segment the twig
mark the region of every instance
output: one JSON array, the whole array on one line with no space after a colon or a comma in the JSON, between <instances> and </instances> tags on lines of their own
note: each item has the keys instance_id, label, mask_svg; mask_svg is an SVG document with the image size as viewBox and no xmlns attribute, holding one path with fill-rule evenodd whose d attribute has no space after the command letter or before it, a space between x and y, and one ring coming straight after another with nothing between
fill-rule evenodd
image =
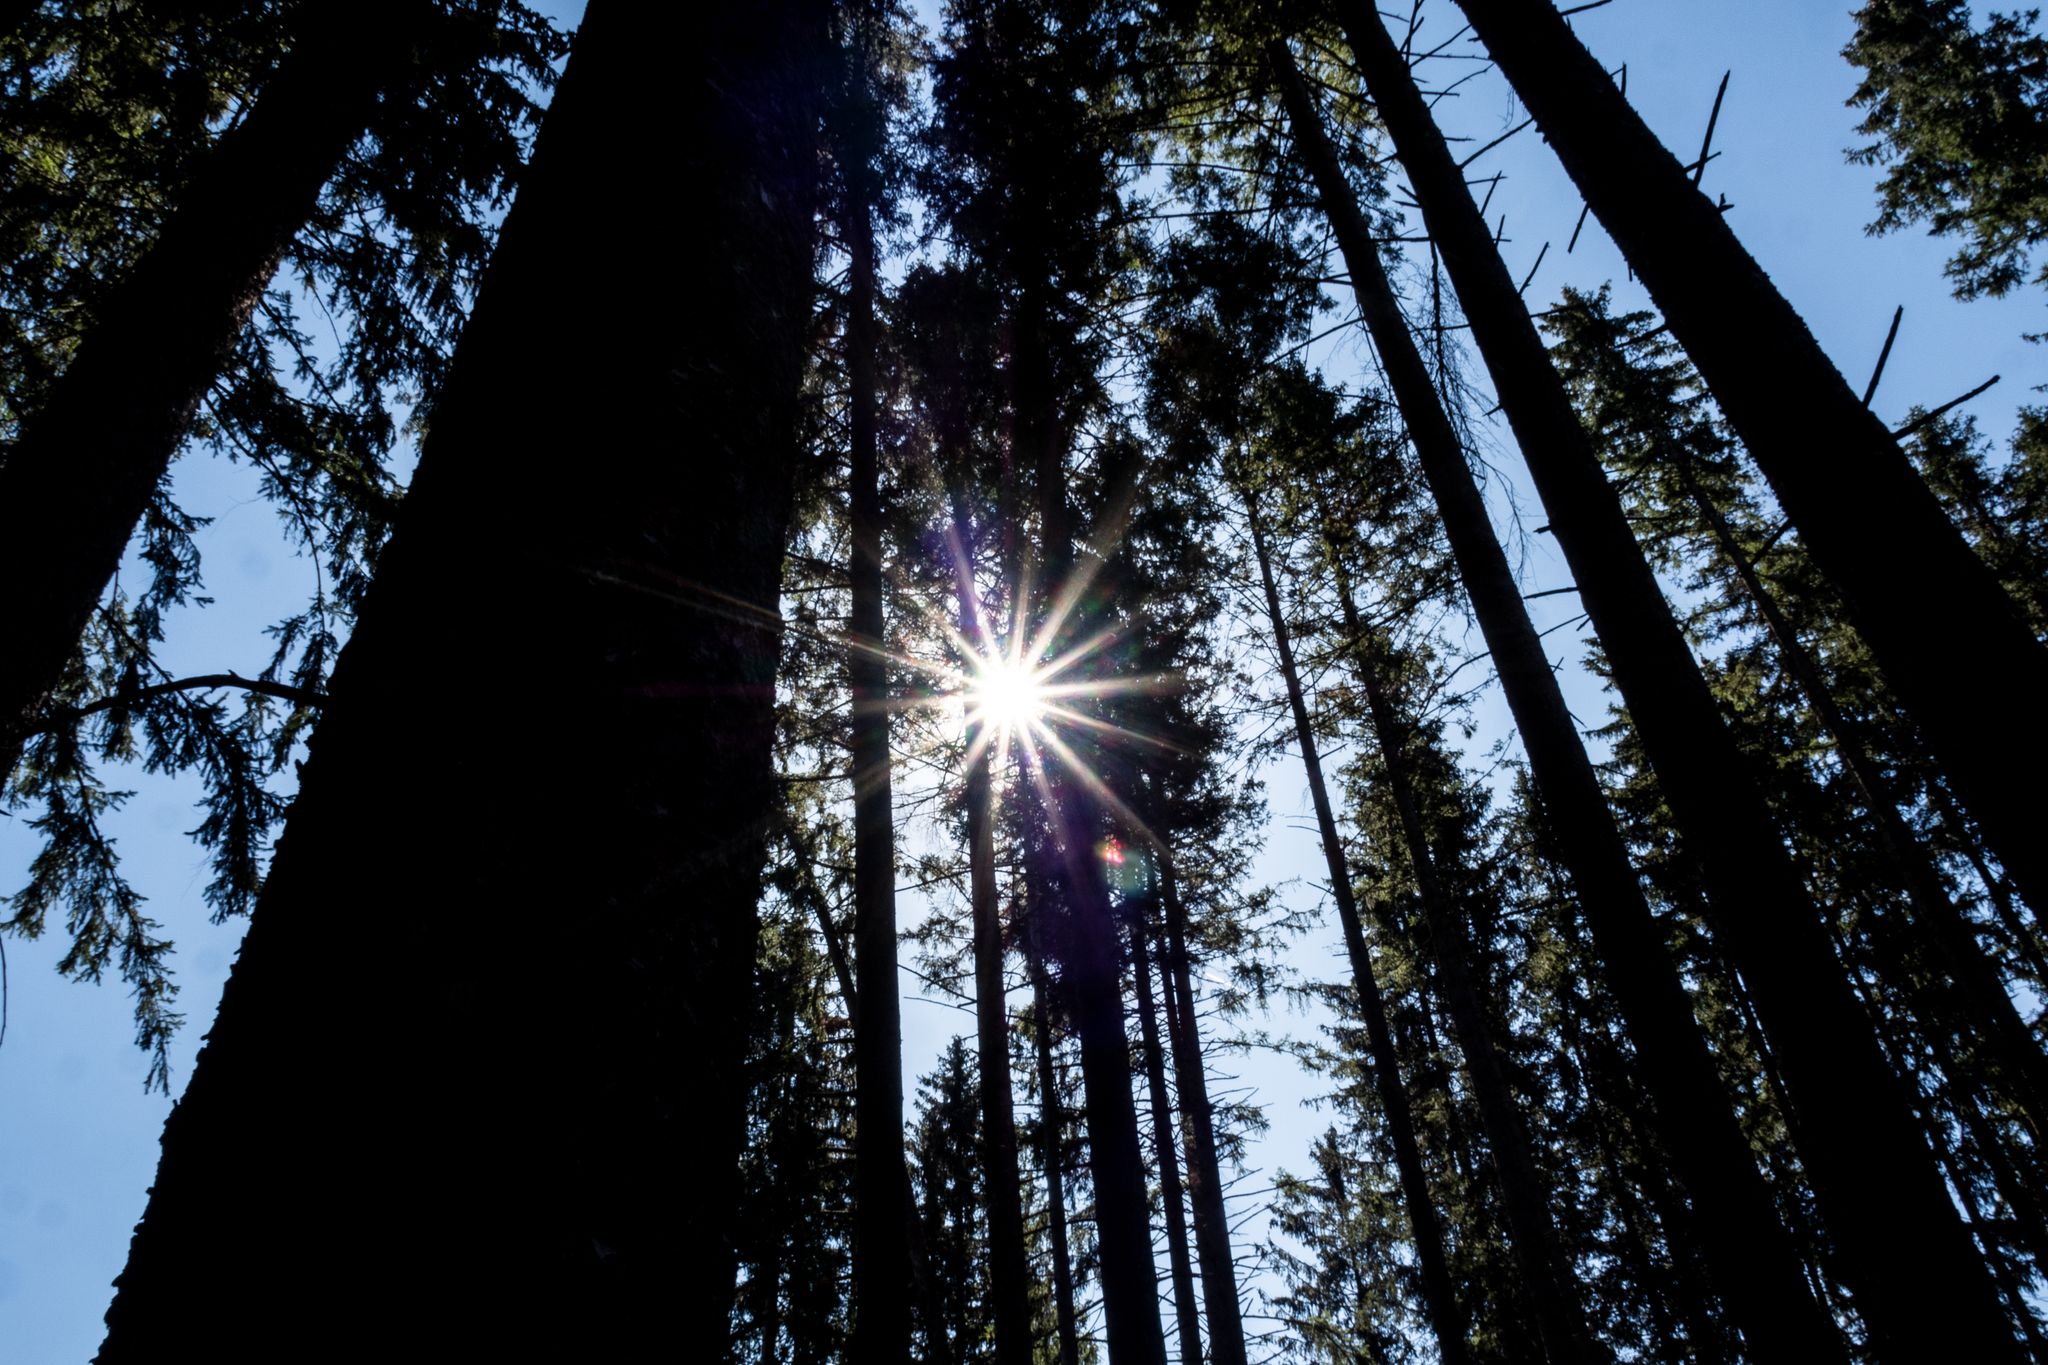
<instances>
[{"instance_id":1,"label":"twig","mask_svg":"<svg viewBox=\"0 0 2048 1365\"><path fill-rule=\"evenodd\" d=\"M1904 305L1898 305L1896 309L1874 369L1862 398L1862 406L1869 407L1884 370L1900 327Z\"/></svg>"},{"instance_id":2,"label":"twig","mask_svg":"<svg viewBox=\"0 0 2048 1365\"><path fill-rule=\"evenodd\" d=\"M1894 439L1901 439L1917 431L1958 406L1984 393L2000 381L2001 376L1994 374L1989 380L1956 398L1918 417L1892 432Z\"/></svg>"},{"instance_id":3,"label":"twig","mask_svg":"<svg viewBox=\"0 0 2048 1365\"><path fill-rule=\"evenodd\" d=\"M1724 73L1714 100L1698 160L1693 167L1693 183L1697 187L1701 182L1706 164L1711 158L1710 151L1712 139L1733 69Z\"/></svg>"}]
</instances>

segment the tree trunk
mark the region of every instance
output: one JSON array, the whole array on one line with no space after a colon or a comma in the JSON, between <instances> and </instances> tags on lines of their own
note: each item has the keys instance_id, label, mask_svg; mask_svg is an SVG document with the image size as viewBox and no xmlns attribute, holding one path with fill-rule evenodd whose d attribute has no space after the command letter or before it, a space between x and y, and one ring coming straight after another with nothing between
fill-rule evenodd
<instances>
[{"instance_id":1,"label":"tree trunk","mask_svg":"<svg viewBox=\"0 0 2048 1365\"><path fill-rule=\"evenodd\" d=\"M1314 106L1283 45L1268 48L1299 148L1316 180L1361 307L1443 521L1464 586L1493 659L1561 855L1588 921L1606 981L1643 1061L1643 1078L1656 1106L1659 1136L1700 1208L1754 1207L1759 1177L1696 1018L1648 905L1499 543L1459 442L1399 308L1360 210L1350 195Z\"/></svg>"},{"instance_id":2,"label":"tree trunk","mask_svg":"<svg viewBox=\"0 0 2048 1365\"><path fill-rule=\"evenodd\" d=\"M1367 700L1371 724L1422 907L1443 1001L1461 1052L1503 1195L1510 1245L1546 1351L1553 1360L1597 1358L1573 1284L1576 1277L1558 1236L1546 1183L1536 1165L1532 1141L1510 1087L1480 983L1474 979L1470 965L1476 958L1463 907L1441 878L1410 770L1407 726L1386 695L1379 668L1384 642L1371 638L1360 620L1349 581L1339 566L1337 588L1347 635L1347 655Z\"/></svg>"},{"instance_id":3,"label":"tree trunk","mask_svg":"<svg viewBox=\"0 0 2048 1365\"><path fill-rule=\"evenodd\" d=\"M1110 1356L1120 1365L1164 1365L1165 1353L1150 1232L1149 1202L1132 1087L1133 1067L1122 992L1123 950L1103 869L1095 854L1095 812L1082 783L1063 771L1058 759L1049 754L1034 758L1043 776L1044 812L1053 841L1053 874L1065 897L1069 929L1063 976L1080 1045L1096 1211L1106 1335ZM1027 288L1017 316L1012 354L1017 457L1036 471L1040 530L1040 621L1068 609L1064 595L1075 566L1072 521L1066 500L1065 441L1058 430L1048 357L1047 309L1037 293ZM1044 624L1056 653L1077 622Z\"/></svg>"},{"instance_id":4,"label":"tree trunk","mask_svg":"<svg viewBox=\"0 0 2048 1365\"><path fill-rule=\"evenodd\" d=\"M212 151L153 246L100 305L96 322L42 407L28 416L0 471L0 584L0 608L0 778L10 772L59 680L190 425L207 387L222 369L288 245L315 207L322 186L371 118L381 92L410 73L433 18L427 0L371 0L358 7L320 6L243 121Z\"/></svg>"},{"instance_id":5,"label":"tree trunk","mask_svg":"<svg viewBox=\"0 0 2048 1365\"><path fill-rule=\"evenodd\" d=\"M1142 908L1132 925L1133 965L1144 1066L1152 1110L1155 1162L1159 1170L1173 1298L1182 1365L1200 1365L1202 1358L1200 1330L1179 1164L1173 1139L1173 1114L1167 1091L1164 1058L1152 985L1150 954L1147 947L1147 915ZM1157 869L1153 869L1150 903L1159 897Z\"/></svg>"},{"instance_id":6,"label":"tree trunk","mask_svg":"<svg viewBox=\"0 0 2048 1365\"><path fill-rule=\"evenodd\" d=\"M1960 1314L1989 1288L1969 1253L1969 1240L1919 1134L1903 1086L1887 1067L1756 783L1723 720L1453 157L1382 22L1354 1L1344 9L1354 56L1403 164L1578 587L1681 836L1703 873L1717 939L1749 983L1789 1079L1809 1143L1800 1152L1834 1236L1843 1273L1883 1336L1925 1330L1883 1323L1894 1316L1925 1322L1916 1294L1933 1293ZM1787 1362L1844 1359L1840 1337L1801 1281L1795 1253L1758 1180L1743 1182L1744 1203L1708 1205L1707 1232L1717 1284L1758 1359ZM1931 1250L1939 1269L1920 1264Z\"/></svg>"},{"instance_id":7,"label":"tree trunk","mask_svg":"<svg viewBox=\"0 0 2048 1365\"><path fill-rule=\"evenodd\" d=\"M1059 1365L1079 1365L1079 1354L1073 1273L1069 1244L1064 1183L1064 1159L1061 1148L1062 1107L1051 1042L1050 993L1036 914L1028 922L1026 953L1032 992L1037 1071L1041 1107L1040 1128L1040 1156L1047 1183L1048 1231L1053 1263L1053 1289Z\"/></svg>"},{"instance_id":8,"label":"tree trunk","mask_svg":"<svg viewBox=\"0 0 2048 1365\"><path fill-rule=\"evenodd\" d=\"M908 1360L911 1332L908 1224L903 1214L907 1178L903 1132L902 1062L888 687L883 596L882 527L876 429L874 181L873 156L862 127L848 130L843 165L848 203L844 228L850 257L845 359L849 386L851 542L849 676L854 830L855 967L859 985L854 1044L857 1076L853 1314L854 1350L866 1361ZM856 91L852 103L865 102L865 91ZM864 123L858 112L848 122Z\"/></svg>"},{"instance_id":9,"label":"tree trunk","mask_svg":"<svg viewBox=\"0 0 2048 1365\"><path fill-rule=\"evenodd\" d=\"M1334 901L1351 965L1355 994L1367 1036L1373 1076L1401 1184L1417 1258L1426 1309L1445 1365L1460 1365L1469 1358L1467 1320L1448 1266L1440 1221L1424 1172L1412 1113L1355 901L1350 871L1328 793L1286 622L1254 495L1242 489L1276 651L1305 768Z\"/></svg>"},{"instance_id":10,"label":"tree trunk","mask_svg":"<svg viewBox=\"0 0 2048 1365\"><path fill-rule=\"evenodd\" d=\"M1681 481L1778 649L1779 656L1829 737L1870 813L1882 854L1895 870L1913 908L1915 927L1943 964L1967 1004L1980 1040L1993 1052L1997 1067L2038 1138L2048 1135L2048 1064L1964 913L1949 894L1929 851L1907 826L1893 788L1876 761L1865 731L1838 707L1815 658L1809 654L1724 517L1698 483L1684 454L1677 456Z\"/></svg>"},{"instance_id":11,"label":"tree trunk","mask_svg":"<svg viewBox=\"0 0 2048 1365\"><path fill-rule=\"evenodd\" d=\"M2039 837L2039 808L2028 787L2010 775L2048 770L2048 723L2038 702L2048 691L2048 651L2029 631L2017 606L1948 519L1895 440L1834 367L1799 316L1729 229L1722 214L1640 119L1549 0L1458 0L1471 23L1683 345L1814 557L1847 604L1849 616L2030 903L2048 904L2048 842ZM1978 1315L1992 1291L1982 1275L1971 1275L1941 1319ZM1943 1335L1940 1352L1968 1351L1977 1336L1967 1327L1965 1338ZM1900 1340L1908 1356L1936 1349L1916 1332ZM1913 1259L1943 1262L1955 1240L1944 1228L1939 1250ZM1987 1358L2012 1357L2016 1348L1986 1339Z\"/></svg>"},{"instance_id":12,"label":"tree trunk","mask_svg":"<svg viewBox=\"0 0 2048 1365\"><path fill-rule=\"evenodd\" d=\"M746 1116L744 1060L765 835L776 800L771 761L779 579L797 449L800 375L810 319L822 7L800 0L741 10L635 7L593 3L463 337L399 526L340 663L283 841L189 1089L165 1126L162 1163L112 1309L101 1361L273 1361L317 1330L322 1353L491 1359L644 1359L728 1337L734 1177ZM479 645L519 656L479 682ZM630 290L611 273L620 248L636 262Z\"/></svg>"},{"instance_id":13,"label":"tree trunk","mask_svg":"<svg viewBox=\"0 0 2048 1365\"><path fill-rule=\"evenodd\" d=\"M1188 1187L1212 1360L1218 1365L1245 1365L1244 1331L1216 1140L1185 937L1185 915L1170 847L1159 850L1167 943L1161 973L1170 972L1170 983L1163 984L1188 1163Z\"/></svg>"},{"instance_id":14,"label":"tree trunk","mask_svg":"<svg viewBox=\"0 0 2048 1365\"><path fill-rule=\"evenodd\" d=\"M986 745L971 759L967 787L978 1054L982 1097L994 1324L998 1365L1029 1365L1031 1358L1029 1282L1009 1056L1010 1037L1002 935L995 872L990 756ZM979 737L969 734L970 754L977 746Z\"/></svg>"}]
</instances>

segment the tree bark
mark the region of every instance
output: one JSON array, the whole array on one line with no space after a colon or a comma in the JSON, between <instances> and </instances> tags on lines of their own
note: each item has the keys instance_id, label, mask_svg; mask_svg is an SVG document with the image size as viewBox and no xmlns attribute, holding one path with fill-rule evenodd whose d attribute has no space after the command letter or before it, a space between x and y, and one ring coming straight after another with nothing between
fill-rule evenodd
<instances>
[{"instance_id":1,"label":"tree bark","mask_svg":"<svg viewBox=\"0 0 2048 1365\"><path fill-rule=\"evenodd\" d=\"M903 1127L901 1012L898 977L894 838L883 585L883 527L876 435L876 257L872 216L877 191L865 90L852 90L842 160L847 185L844 229L850 258L845 357L849 388L851 550L849 644L846 663L851 696L851 745L854 824L855 967L859 985L854 1044L857 1076L853 1317L854 1348L861 1358L877 1362L908 1359L911 1341L909 1226L902 1213L908 1189ZM855 72L850 87L865 79Z\"/></svg>"},{"instance_id":2,"label":"tree bark","mask_svg":"<svg viewBox=\"0 0 2048 1365\"><path fill-rule=\"evenodd\" d=\"M1897 793L1875 759L1869 737L1836 703L1816 660L1804 646L1727 521L1696 480L1683 453L1677 456L1682 484L1777 647L1781 663L1792 676L1828 736L1870 814L1881 852L1896 872L1913 909L1916 929L1948 970L1970 1010L1979 1038L1993 1053L1998 1067L2038 1138L2048 1135L2048 1064L1962 909L1951 898L1930 853L1905 823Z\"/></svg>"},{"instance_id":3,"label":"tree bark","mask_svg":"<svg viewBox=\"0 0 2048 1365\"><path fill-rule=\"evenodd\" d=\"M1009 1056L1010 1037L1002 935L995 872L990 756L985 745L970 763L967 792L978 1052L982 1095L994 1324L998 1365L1029 1365L1031 1354L1028 1269ZM976 746L977 736L969 735L970 753Z\"/></svg>"},{"instance_id":4,"label":"tree bark","mask_svg":"<svg viewBox=\"0 0 2048 1365\"><path fill-rule=\"evenodd\" d=\"M1095 811L1084 790L1050 754L1038 757L1055 865L1051 870L1065 898L1068 928L1063 976L1080 1045L1096 1211L1106 1335L1110 1356L1120 1365L1164 1365L1165 1355L1150 1234L1149 1202L1132 1088L1133 1068L1122 990L1123 946L1115 923L1107 881L1095 853ZM1020 459L1036 471L1040 534L1040 620L1066 609L1062 599L1075 564L1072 518L1066 500L1065 442L1058 429L1048 356L1048 309L1037 291L1027 287L1016 321L1013 355L1014 438ZM1076 625L1071 621L1049 626L1055 652Z\"/></svg>"},{"instance_id":5,"label":"tree bark","mask_svg":"<svg viewBox=\"0 0 2048 1365\"><path fill-rule=\"evenodd\" d=\"M2048 842L2039 837L2038 803L2010 775L2048 770L2048 724L2038 700L2048 693L2048 654L1990 570L1950 522L1895 440L1825 355L1805 324L1672 155L1661 145L1548 0L1459 0L1459 4L1590 206L1629 261L1765 476L1820 567L1841 594L1854 624L2030 904L2048 904ZM1977 1316L1991 1290L1980 1274L1950 1306L1953 1314ZM1968 1351L1972 1335L1943 1338L1942 1352ZM1987 1358L2011 1357L2016 1348L1986 1340ZM1911 1332L1900 1343L1908 1356L1934 1347L1915 1348Z\"/></svg>"},{"instance_id":6,"label":"tree bark","mask_svg":"<svg viewBox=\"0 0 2048 1365\"><path fill-rule=\"evenodd\" d=\"M1537 1167L1527 1126L1512 1094L1481 986L1468 964L1476 958L1464 908L1438 872L1432 834L1422 815L1410 765L1407 724L1386 694L1379 665L1385 644L1365 631L1348 579L1339 565L1337 589L1347 636L1347 657L1365 695L1372 728L1422 907L1443 1001L1462 1054L1503 1196L1511 1249L1548 1355L1554 1360L1598 1358L1572 1286L1576 1277L1557 1233L1547 1186Z\"/></svg>"},{"instance_id":7,"label":"tree bark","mask_svg":"<svg viewBox=\"0 0 2048 1365\"><path fill-rule=\"evenodd\" d=\"M1146 941L1146 914L1142 908L1132 925L1132 954L1144 1067L1152 1110L1155 1163L1159 1171L1173 1299L1182 1365L1200 1365L1202 1358L1200 1328L1179 1164L1173 1137L1173 1114L1167 1091L1164 1055L1151 980L1151 963ZM1158 900L1158 875L1153 869L1150 903Z\"/></svg>"},{"instance_id":8,"label":"tree bark","mask_svg":"<svg viewBox=\"0 0 2048 1365\"><path fill-rule=\"evenodd\" d=\"M734 1174L744 1127L746 1026L765 835L777 803L771 763L779 581L797 451L800 377L810 321L823 6L800 0L740 10L635 7L592 3L457 354L402 517L342 658L285 835L189 1090L166 1124L162 1164L113 1306L101 1361L273 1361L317 1330L322 1354L377 1359L401 1339L410 1354L487 1359L648 1359L729 1334ZM419 677L473 675L480 645L517 649L521 663L465 697L459 715L418 690ZM630 290L612 272L621 247L638 247ZM381 923L378 952L360 951L366 913Z\"/></svg>"},{"instance_id":9,"label":"tree bark","mask_svg":"<svg viewBox=\"0 0 2048 1365\"><path fill-rule=\"evenodd\" d=\"M1969 1254L1970 1242L1916 1126L1902 1083L1889 1069L1755 781L1716 705L1452 155L1381 20L1353 0L1344 11L1353 55L1397 150L1573 575L1682 839L1701 867L1716 938L1749 983L1786 1072L1808 1141L1800 1152L1836 1241L1839 1266L1875 1324L1893 1316L1925 1321L1916 1295L1931 1292L1960 1313L1990 1288ZM1705 1220L1714 1277L1753 1352L1766 1361L1843 1360L1840 1336L1805 1287L1795 1252L1759 1180L1741 1182L1741 1202L1707 1201ZM1919 1262L1936 1247L1934 1270Z\"/></svg>"},{"instance_id":10,"label":"tree bark","mask_svg":"<svg viewBox=\"0 0 2048 1365\"><path fill-rule=\"evenodd\" d=\"M1215 1365L1245 1365L1244 1331L1211 1103L1209 1096L1185 933L1186 920L1171 848L1160 848L1162 897L1167 938L1162 973L1171 973L1163 987L1188 1161L1188 1189L1211 1353Z\"/></svg>"},{"instance_id":11,"label":"tree bark","mask_svg":"<svg viewBox=\"0 0 2048 1365\"><path fill-rule=\"evenodd\" d=\"M1458 1299L1445 1252L1441 1225L1423 1167L1412 1113L1355 901L1350 871L1330 799L1255 498L1249 490L1242 490L1276 651L1304 764L1334 901L1352 969L1354 991L1367 1036L1373 1076L1403 1192L1427 1310L1444 1365L1460 1365L1469 1358L1467 1316Z\"/></svg>"},{"instance_id":12,"label":"tree bark","mask_svg":"<svg viewBox=\"0 0 2048 1365\"><path fill-rule=\"evenodd\" d=\"M1040 1156L1047 1183L1048 1232L1053 1264L1053 1289L1059 1365L1079 1365L1074 1282L1068 1233L1064 1179L1064 1159L1061 1149L1062 1105L1054 1061L1051 1034L1050 993L1038 923L1035 914L1028 921L1026 955L1032 991L1037 1073L1041 1105L1040 1128Z\"/></svg>"},{"instance_id":13,"label":"tree bark","mask_svg":"<svg viewBox=\"0 0 2048 1365\"><path fill-rule=\"evenodd\" d=\"M241 124L222 137L150 249L98 308L98 319L42 407L28 416L0 471L0 583L11 585L0 604L0 778L12 771L115 571L192 421L207 387L223 367L289 243L315 208L321 188L375 112L380 94L411 72L433 17L428 0L371 0L358 7L314 7L308 24Z\"/></svg>"},{"instance_id":14,"label":"tree bark","mask_svg":"<svg viewBox=\"0 0 2048 1365\"><path fill-rule=\"evenodd\" d=\"M1644 1081L1656 1105L1659 1135L1699 1206L1753 1204L1757 1172L1697 1020L1649 907L1500 545L1493 534L1485 503L1399 307L1362 214L1351 196L1307 90L1283 45L1268 48L1300 152L1307 161L1348 266L1355 292L1444 524L1464 586L1501 680L1563 861L1590 927L1602 971L1644 1064Z\"/></svg>"}]
</instances>

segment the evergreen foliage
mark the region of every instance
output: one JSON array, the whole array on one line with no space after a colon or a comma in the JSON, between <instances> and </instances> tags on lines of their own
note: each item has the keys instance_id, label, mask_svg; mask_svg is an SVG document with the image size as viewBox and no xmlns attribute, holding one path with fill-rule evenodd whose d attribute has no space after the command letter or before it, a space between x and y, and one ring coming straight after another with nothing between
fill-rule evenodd
<instances>
[{"instance_id":1,"label":"evergreen foliage","mask_svg":"<svg viewBox=\"0 0 2048 1365\"><path fill-rule=\"evenodd\" d=\"M164 664L206 598L203 522L168 464L56 688L26 711L3 798L38 838L0 932L63 935L65 975L127 984L155 1088L180 1014L166 938L116 856L128 771L196 776L210 912L256 916L121 1283L105 1360L274 1355L281 1324L321 1321L364 1350L412 1311L441 1355L1029 1364L1916 1364L1950 1334L1980 1359L2048 1358L2048 950L2039 859L1985 785L1986 725L1932 704L1949 623L1872 615L1872 585L1931 555L1987 657L2031 662L2048 634L2048 410L2028 409L2004 452L1967 417L1915 411L1895 442L1859 407L1733 236L1608 89L1545 0L1456 0L1459 39L1346 2L956 0L929 33L895 0L693 10L602 0L549 110L569 39L519 0L417 0L409 33L202 395L176 457L246 464L318 586L271 629L267 668L180 677ZM63 0L0 29L0 479L246 123L334 22L318 5ZM2045 283L2048 53L2032 12L1973 17L1963 0L1866 0L1848 50L1885 232L1918 222L1960 242L1947 274L1963 298ZM1664 314L1576 288L1531 319L1439 101L1483 57L1521 94ZM1511 430L1575 583L1533 582L1502 525L1514 493L1488 462ZM1252 1153L1271 1116L1240 1059L1306 1069L1322 1132L1270 1173ZM1878 554L1814 473L1827 429L1884 467L1843 498L1908 538ZM1769 374L1709 304L1724 293L1797 384L1850 427L1771 411ZM1308 880L1269 885L1268 836L1305 801L1324 858ZM405 951L344 962L340 926L390 901ZM1693 280L1634 215L1624 164L1696 251ZM540 953L543 1017L509 1045L503 995ZM1882 1261L1905 1227L1955 1234L1940 1264ZM227 1325L207 1315L230 1257L252 1302ZM273 1192L309 1167L326 1176L303 1218ZM1807 1321L1783 1332L1756 1308L1771 1278ZM1898 1100L1885 1134L1843 1123L1887 1088ZM1892 1284L1943 1284L1940 1324ZM393 1281L388 1304L343 1270L373 1260ZM1595 712L1558 685L1572 654Z\"/></svg>"},{"instance_id":2,"label":"evergreen foliage","mask_svg":"<svg viewBox=\"0 0 2048 1365\"><path fill-rule=\"evenodd\" d=\"M1866 114L1857 131L1875 140L1849 152L1852 163L1882 167L1878 215L1868 230L1883 233L1923 221L1934 234L1964 239L1946 266L1958 297L2001 296L2028 279L2034 250L2048 233L2048 44L2037 31L2038 10L1991 14L1980 26L1963 0L1871 0L1856 11L1857 32L1842 54L1864 73L1850 102ZM2031 282L2048 284L2048 274L2036 272Z\"/></svg>"}]
</instances>

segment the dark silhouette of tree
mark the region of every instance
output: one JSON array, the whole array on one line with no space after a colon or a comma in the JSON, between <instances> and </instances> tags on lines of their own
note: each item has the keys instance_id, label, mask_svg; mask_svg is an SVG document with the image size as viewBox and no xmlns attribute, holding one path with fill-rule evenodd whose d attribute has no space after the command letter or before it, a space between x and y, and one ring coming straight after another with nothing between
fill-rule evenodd
<instances>
[{"instance_id":1,"label":"dark silhouette of tree","mask_svg":"<svg viewBox=\"0 0 2048 1365\"><path fill-rule=\"evenodd\" d=\"M1460 0L1461 8L1659 307L1829 581L1999 858L2034 902L2048 901L2048 861L2025 801L2015 796L2006 774L2048 763L2048 727L2027 700L2048 690L2048 654L1989 570L1962 539L1881 422L1865 408L1789 304L1739 242L1717 208L1650 132L1554 7L1521 0ZM1916 622L1943 619L1955 642L1954 651L1928 651ZM1989 1321L1989 1285L1981 1283L1951 1303ZM2013 721L1993 726L1981 720L1992 713ZM1987 1360L2005 1350L1986 1341Z\"/></svg>"},{"instance_id":2,"label":"dark silhouette of tree","mask_svg":"<svg viewBox=\"0 0 2048 1365\"><path fill-rule=\"evenodd\" d=\"M166 1133L164 1161L113 1306L101 1359L264 1359L316 1321L332 1350L378 1351L402 1321L420 1349L492 1355L643 1356L674 1340L723 1340L733 1282L735 1169L744 1132L746 1031L764 843L775 804L769 771L778 576L790 496L802 348L810 325L816 128L824 16L805 4L717 14L606 7L590 12L440 404L405 517L341 666L286 837L201 1061ZM447 716L417 686L466 671L474 631L525 641L532 654L465 703L464 724L521 741L472 749L452 784L440 765ZM661 239L631 291L561 286L564 262L597 263L620 231ZM407 925L407 950L366 960L345 947L351 922L374 906ZM364 1313L361 1273L374 1263L390 1292ZM308 1168L325 1173L303 1202L278 1193ZM241 1265L232 1302L213 1277L229 1258ZM491 566L495 592L474 598L478 566Z\"/></svg>"}]
</instances>

